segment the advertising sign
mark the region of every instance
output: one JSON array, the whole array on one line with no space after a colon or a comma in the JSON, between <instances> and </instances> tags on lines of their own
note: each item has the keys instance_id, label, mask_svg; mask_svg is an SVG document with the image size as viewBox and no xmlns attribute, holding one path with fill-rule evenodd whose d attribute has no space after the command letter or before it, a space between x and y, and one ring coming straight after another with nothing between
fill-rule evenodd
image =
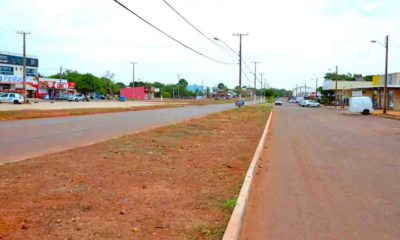
<instances>
[{"instance_id":1,"label":"advertising sign","mask_svg":"<svg viewBox=\"0 0 400 240\"><path fill-rule=\"evenodd\" d=\"M12 75L0 75L0 83L13 84L19 83L23 83L23 78L22 76ZM37 83L37 81L35 77L27 76L26 78L26 82L32 83L36 85Z\"/></svg>"},{"instance_id":2,"label":"advertising sign","mask_svg":"<svg viewBox=\"0 0 400 240\"><path fill-rule=\"evenodd\" d=\"M0 54L0 63L5 64L22 66L23 64L23 57L18 56L14 56L5 54ZM38 59L30 58L26 58L26 66L38 68Z\"/></svg>"}]
</instances>

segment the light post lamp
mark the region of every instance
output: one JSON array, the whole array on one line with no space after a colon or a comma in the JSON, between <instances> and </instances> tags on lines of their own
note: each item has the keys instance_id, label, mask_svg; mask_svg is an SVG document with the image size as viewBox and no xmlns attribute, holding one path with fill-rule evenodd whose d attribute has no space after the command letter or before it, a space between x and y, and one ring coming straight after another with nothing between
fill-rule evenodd
<instances>
[{"instance_id":1,"label":"light post lamp","mask_svg":"<svg viewBox=\"0 0 400 240\"><path fill-rule=\"evenodd\" d=\"M383 44L380 42L375 40L371 40L372 43L378 43L384 47L385 47L386 51L385 62L385 71L384 88L384 99L383 110L383 114L386 114L387 110L388 102L388 91L387 87L388 75L388 58L389 40L389 35L387 35L385 40L385 44Z\"/></svg>"}]
</instances>

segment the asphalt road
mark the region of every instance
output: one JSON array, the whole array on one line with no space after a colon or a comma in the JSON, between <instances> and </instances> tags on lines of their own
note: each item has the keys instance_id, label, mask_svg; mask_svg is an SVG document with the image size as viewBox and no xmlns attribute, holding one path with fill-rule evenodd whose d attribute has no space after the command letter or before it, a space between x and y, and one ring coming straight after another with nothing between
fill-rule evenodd
<instances>
[{"instance_id":1,"label":"asphalt road","mask_svg":"<svg viewBox=\"0 0 400 240\"><path fill-rule=\"evenodd\" d=\"M171 124L180 121L234 108L234 103L230 104L223 104L200 106L194 106L165 109L115 113L80 116L74 117L52 118L32 120L8 121L0 122L0 164L8 162L13 162L33 157L56 152L94 143L150 128Z\"/></svg>"},{"instance_id":2,"label":"asphalt road","mask_svg":"<svg viewBox=\"0 0 400 240\"><path fill-rule=\"evenodd\" d=\"M264 240L347 239L375 240L380 239L400 240L400 121L369 116L353 115L344 115L341 111L330 109L309 109L287 104L281 108L276 108L271 130L267 143L268 147L259 166L241 238L251 240Z\"/></svg>"}]
</instances>

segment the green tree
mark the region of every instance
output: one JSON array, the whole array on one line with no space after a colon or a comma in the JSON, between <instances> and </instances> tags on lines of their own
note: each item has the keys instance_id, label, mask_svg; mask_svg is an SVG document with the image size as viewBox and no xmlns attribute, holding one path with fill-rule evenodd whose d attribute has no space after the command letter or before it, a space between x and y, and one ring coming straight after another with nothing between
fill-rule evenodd
<instances>
[{"instance_id":1,"label":"green tree","mask_svg":"<svg viewBox=\"0 0 400 240\"><path fill-rule=\"evenodd\" d=\"M223 90L227 88L228 87L223 84L225 83L219 83L217 86L217 88Z\"/></svg>"}]
</instances>

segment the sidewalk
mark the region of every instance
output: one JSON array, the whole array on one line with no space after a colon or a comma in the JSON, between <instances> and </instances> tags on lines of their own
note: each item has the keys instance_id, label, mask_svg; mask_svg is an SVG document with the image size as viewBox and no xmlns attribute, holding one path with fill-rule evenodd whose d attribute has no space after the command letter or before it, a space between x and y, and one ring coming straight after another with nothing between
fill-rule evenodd
<instances>
[{"instance_id":1,"label":"sidewalk","mask_svg":"<svg viewBox=\"0 0 400 240\"><path fill-rule=\"evenodd\" d=\"M385 113L384 115L382 110L373 110L375 111L371 114L375 116L390 118L393 119L400 119L400 111L391 110L387 111L386 115Z\"/></svg>"}]
</instances>

